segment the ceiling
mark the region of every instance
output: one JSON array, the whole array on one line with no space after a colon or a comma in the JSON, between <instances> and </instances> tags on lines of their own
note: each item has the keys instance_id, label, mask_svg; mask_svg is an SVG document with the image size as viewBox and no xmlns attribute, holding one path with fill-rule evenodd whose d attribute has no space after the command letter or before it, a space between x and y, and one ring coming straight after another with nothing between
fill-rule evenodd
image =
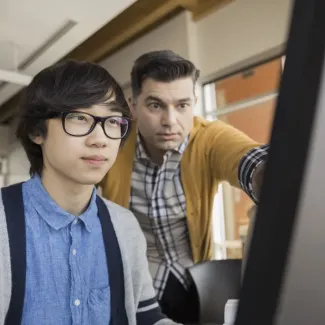
<instances>
[{"instance_id":1,"label":"ceiling","mask_svg":"<svg viewBox=\"0 0 325 325\"><path fill-rule=\"evenodd\" d=\"M31 77L44 68L58 61L132 4L136 0L59 0L55 1L33 0L0 0L0 78L10 74L9 79L15 82L0 82L0 106L15 94L23 87L22 83L24 79L21 74ZM14 75L10 72L15 70L19 72Z\"/></svg>"},{"instance_id":2,"label":"ceiling","mask_svg":"<svg viewBox=\"0 0 325 325\"><path fill-rule=\"evenodd\" d=\"M44 68L62 59L72 59L99 62L110 55L176 15L183 10L188 10L192 15L192 19L196 21L236 0L94 0L57 0L56 4L41 0L23 0L18 5L18 0L0 0L0 79L12 81L8 83L0 82L0 123L9 123L18 111L21 91L34 75Z\"/></svg>"}]
</instances>

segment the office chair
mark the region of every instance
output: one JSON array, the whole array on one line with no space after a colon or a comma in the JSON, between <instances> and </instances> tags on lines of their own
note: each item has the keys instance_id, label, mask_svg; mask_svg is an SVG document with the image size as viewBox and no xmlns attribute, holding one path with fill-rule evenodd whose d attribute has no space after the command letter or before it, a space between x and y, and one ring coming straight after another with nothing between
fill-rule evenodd
<instances>
[{"instance_id":1,"label":"office chair","mask_svg":"<svg viewBox=\"0 0 325 325\"><path fill-rule=\"evenodd\" d=\"M222 325L224 322L224 311L225 305L228 299L238 299L240 293L241 277L241 265L242 263L240 259L231 259L227 260L219 260L204 262L189 268L189 272L197 291L199 304L199 324L215 324Z\"/></svg>"}]
</instances>

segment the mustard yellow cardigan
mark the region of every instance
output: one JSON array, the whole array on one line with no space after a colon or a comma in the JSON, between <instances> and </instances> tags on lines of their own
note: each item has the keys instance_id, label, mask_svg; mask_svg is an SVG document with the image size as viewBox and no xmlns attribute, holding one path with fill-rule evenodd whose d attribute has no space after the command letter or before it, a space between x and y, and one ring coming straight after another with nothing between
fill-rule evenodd
<instances>
[{"instance_id":1,"label":"mustard yellow cardigan","mask_svg":"<svg viewBox=\"0 0 325 325\"><path fill-rule=\"evenodd\" d=\"M241 132L220 121L210 122L194 116L194 124L190 136L188 144L181 161L181 177L186 199L187 221L194 263L210 259L212 254L212 211L214 199L220 181L227 181L232 185L238 187L238 165L241 158L250 150L259 145ZM132 171L136 146L136 127L133 127L131 134L120 151L115 163L101 183L104 197L124 207L129 208Z\"/></svg>"}]
</instances>

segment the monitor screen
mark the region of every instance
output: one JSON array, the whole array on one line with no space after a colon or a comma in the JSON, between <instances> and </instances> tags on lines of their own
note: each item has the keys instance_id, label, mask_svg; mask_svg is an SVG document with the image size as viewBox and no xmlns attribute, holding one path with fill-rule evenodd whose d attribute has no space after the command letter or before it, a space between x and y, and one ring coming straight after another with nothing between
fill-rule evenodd
<instances>
[{"instance_id":1,"label":"monitor screen","mask_svg":"<svg viewBox=\"0 0 325 325\"><path fill-rule=\"evenodd\" d=\"M276 325L325 324L325 253L325 96L324 63L325 29L325 0L294 0L286 50L286 62L282 77L270 143L271 147L265 171L263 184L246 266L235 325Z\"/></svg>"}]
</instances>

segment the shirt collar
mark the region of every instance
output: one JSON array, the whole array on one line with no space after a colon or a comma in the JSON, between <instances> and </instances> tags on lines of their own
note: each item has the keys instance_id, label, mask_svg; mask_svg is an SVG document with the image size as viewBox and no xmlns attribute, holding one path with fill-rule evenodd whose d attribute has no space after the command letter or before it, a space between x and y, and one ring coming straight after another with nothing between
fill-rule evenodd
<instances>
[{"instance_id":1,"label":"shirt collar","mask_svg":"<svg viewBox=\"0 0 325 325\"><path fill-rule=\"evenodd\" d=\"M58 230L67 226L77 218L73 215L62 209L52 198L45 189L39 176L34 176L29 180L25 183L28 199L35 209L40 216L50 226L56 230ZM84 224L87 231L91 232L93 226L98 213L96 201L96 189L94 188L89 205L85 212L78 216L78 217Z\"/></svg>"},{"instance_id":2,"label":"shirt collar","mask_svg":"<svg viewBox=\"0 0 325 325\"><path fill-rule=\"evenodd\" d=\"M137 132L136 151L136 158L139 159L143 159L150 160L150 159L143 145L143 141L139 132L138 130ZM175 152L176 152L182 155L185 151L189 140L189 136L187 136L183 142L176 148L170 151Z\"/></svg>"}]
</instances>

